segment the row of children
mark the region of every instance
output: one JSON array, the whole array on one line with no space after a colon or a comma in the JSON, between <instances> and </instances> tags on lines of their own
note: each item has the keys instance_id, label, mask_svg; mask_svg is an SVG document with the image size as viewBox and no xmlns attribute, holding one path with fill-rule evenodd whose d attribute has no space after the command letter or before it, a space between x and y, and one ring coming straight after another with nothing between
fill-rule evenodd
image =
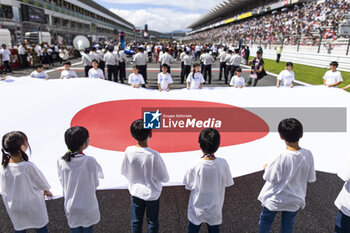
<instances>
[{"instance_id":1,"label":"row of children","mask_svg":"<svg viewBox=\"0 0 350 233\"><path fill-rule=\"evenodd\" d=\"M278 131L282 140L286 143L286 149L270 164L265 166L265 171L263 178L266 182L261 191L258 198L261 202L263 207L259 222L259 233L269 232L277 212L282 212L281 232L286 233L293 232L294 221L299 210L305 207L305 197L308 182L314 182L316 178L313 155L310 151L299 146L299 140L303 135L303 125L296 119L290 118L279 122ZM4 203L16 232L26 232L26 229L35 228L37 232L47 232L48 217L43 195L52 196L49 185L44 176L34 164L28 161L27 149L30 148L27 137L23 132L15 131L4 135L2 139L2 167L0 171L1 190ZM89 131L83 127L76 126L68 129L65 133L65 140L68 150L66 154L57 160L59 179L63 187L64 207L67 219L71 232L93 232L93 226L99 222L100 216L96 192L99 183L99 179L104 177L102 169L94 157L85 155L84 151L89 145ZM222 221L222 210L226 187L234 184L229 166L225 159L214 156L220 145L220 135L217 130L208 128L200 133L198 141L202 153L197 160L193 161L189 166L183 181L185 188L191 191L188 206L188 233L198 233L203 222L207 224L209 232L219 232ZM162 184L169 180L168 172L162 158L158 152L149 148L149 141L152 137L152 130L144 128L143 120L139 119L133 122L130 127L131 136L137 141L136 145L127 147L121 169L121 174L126 177L129 182L128 188L131 196L131 227L133 233L142 232L142 220L146 210L148 222L148 233L158 232L159 200L162 189ZM350 233L350 169L347 167L338 174L346 182L335 203L339 210L335 229L336 233Z\"/></svg>"}]
</instances>

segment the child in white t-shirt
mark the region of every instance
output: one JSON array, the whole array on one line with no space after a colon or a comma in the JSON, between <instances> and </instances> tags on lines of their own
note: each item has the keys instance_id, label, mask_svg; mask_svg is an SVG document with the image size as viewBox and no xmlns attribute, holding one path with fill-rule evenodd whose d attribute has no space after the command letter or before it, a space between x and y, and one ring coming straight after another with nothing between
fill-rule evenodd
<instances>
[{"instance_id":1,"label":"child in white t-shirt","mask_svg":"<svg viewBox=\"0 0 350 233\"><path fill-rule=\"evenodd\" d=\"M193 72L189 74L186 80L187 84L187 89L201 89L203 85L205 82L204 78L202 74L201 72L200 74L200 65L197 63L193 65Z\"/></svg>"},{"instance_id":2,"label":"child in white t-shirt","mask_svg":"<svg viewBox=\"0 0 350 233\"><path fill-rule=\"evenodd\" d=\"M60 77L60 79L78 78L76 77L78 77L75 71L71 70L70 71L71 63L72 62L65 62L63 65L65 70L62 71Z\"/></svg>"},{"instance_id":3,"label":"child in white t-shirt","mask_svg":"<svg viewBox=\"0 0 350 233\"><path fill-rule=\"evenodd\" d=\"M345 183L341 191L335 201L335 204L339 211L337 217L335 227L335 233L345 233L350 232L350 165L350 158L346 158L348 159L343 163L344 165L340 172L339 171L338 175Z\"/></svg>"},{"instance_id":4,"label":"child in white t-shirt","mask_svg":"<svg viewBox=\"0 0 350 233\"><path fill-rule=\"evenodd\" d=\"M89 132L83 127L70 127L65 133L65 142L68 148L68 152L64 156L59 158L57 162L59 179L63 187L64 207L68 224L72 232L87 232L89 233L93 231L93 225L97 224L100 220L100 215L98 203L96 195L96 189L99 184L99 178L103 179L104 175L101 167L94 157L87 156L82 152L89 146Z\"/></svg>"},{"instance_id":5,"label":"child in white t-shirt","mask_svg":"<svg viewBox=\"0 0 350 233\"><path fill-rule=\"evenodd\" d=\"M128 78L128 83L134 88L138 88L145 84L145 82L143 77L140 73L139 75L139 68L138 70L137 66L133 66L133 73L130 74Z\"/></svg>"},{"instance_id":6,"label":"child in white t-shirt","mask_svg":"<svg viewBox=\"0 0 350 233\"><path fill-rule=\"evenodd\" d=\"M94 59L91 63L92 67L88 72L88 77L91 78L96 78L105 79L102 69L98 68L99 63L98 62L98 61Z\"/></svg>"},{"instance_id":7,"label":"child in white t-shirt","mask_svg":"<svg viewBox=\"0 0 350 233\"><path fill-rule=\"evenodd\" d=\"M36 66L36 70L31 73L30 76L30 77L34 78L38 78L48 80L49 78L49 77L43 70L43 65L40 65L40 64Z\"/></svg>"},{"instance_id":8,"label":"child in white t-shirt","mask_svg":"<svg viewBox=\"0 0 350 233\"><path fill-rule=\"evenodd\" d=\"M22 132L18 131L14 131L4 135L2 139L2 165L0 171L0 179L2 198L5 206L16 232L21 232L30 229L35 228L37 232L48 233L47 225L49 221L45 201L44 196L52 196L52 194L49 190L50 186L42 173L33 163L28 161L28 156L26 153L29 147L27 136Z\"/></svg>"},{"instance_id":9,"label":"child in white t-shirt","mask_svg":"<svg viewBox=\"0 0 350 233\"><path fill-rule=\"evenodd\" d=\"M171 76L170 73L166 72L168 71L168 66L165 64L163 64L161 68L162 70L163 71L158 74L158 85L159 91L166 90L168 92L170 90L170 86L173 81Z\"/></svg>"},{"instance_id":10,"label":"child in white t-shirt","mask_svg":"<svg viewBox=\"0 0 350 233\"><path fill-rule=\"evenodd\" d=\"M148 231L150 233L154 233L158 232L159 225L158 221L159 211L159 200L162 189L162 183L168 182L169 178L167 169L160 155L157 151L153 150L148 147L148 143L152 136L152 129L144 129L144 123L142 119L140 119L133 122L130 127L132 137L138 141L137 145L127 147L121 169L122 175L126 177L129 182L128 187L131 196L132 220L131 219L132 232L142 232L142 221L146 210L147 215Z\"/></svg>"},{"instance_id":11,"label":"child in white t-shirt","mask_svg":"<svg viewBox=\"0 0 350 233\"><path fill-rule=\"evenodd\" d=\"M307 185L308 182L316 182L313 154L308 150L299 147L299 140L303 135L303 129L302 124L296 119L290 118L284 120L279 123L278 129L281 139L285 141L286 145L286 149L270 164L265 166L265 171L263 178L266 182L259 195L258 200L261 201L263 208L259 222L259 233L265 233L269 232L273 221L278 212L282 212L281 227L281 232L292 232L293 230L295 218L299 210L305 208L305 200Z\"/></svg>"},{"instance_id":12,"label":"child in white t-shirt","mask_svg":"<svg viewBox=\"0 0 350 233\"><path fill-rule=\"evenodd\" d=\"M293 63L291 62L287 62L286 65L285 70L281 71L277 78L276 88L277 86L277 88L281 86L284 87L288 87L293 88L294 84L295 76L293 70L292 72L293 67Z\"/></svg>"},{"instance_id":13,"label":"child in white t-shirt","mask_svg":"<svg viewBox=\"0 0 350 233\"><path fill-rule=\"evenodd\" d=\"M188 207L188 217L189 223L188 232L194 233L199 232L202 223L206 223L209 232L219 232L220 225L222 222L222 209L224 201L225 191L226 187L233 185L233 181L229 166L225 159L215 157L214 153L216 152L220 144L220 133L215 129L209 129L211 128L202 130L199 136L199 144L203 154L201 158L192 162L187 171L183 183L185 184L185 188L191 191Z\"/></svg>"},{"instance_id":14,"label":"child in white t-shirt","mask_svg":"<svg viewBox=\"0 0 350 233\"><path fill-rule=\"evenodd\" d=\"M323 77L324 81L324 85L328 87L337 87L343 80L340 72L336 70L338 66L338 62L334 61L333 60L330 64L330 70L326 72L324 76Z\"/></svg>"},{"instance_id":15,"label":"child in white t-shirt","mask_svg":"<svg viewBox=\"0 0 350 233\"><path fill-rule=\"evenodd\" d=\"M246 86L245 84L245 80L243 76L241 76L242 72L241 68L239 66L235 71L236 75L232 77L230 82L230 86L237 88L241 88Z\"/></svg>"}]
</instances>

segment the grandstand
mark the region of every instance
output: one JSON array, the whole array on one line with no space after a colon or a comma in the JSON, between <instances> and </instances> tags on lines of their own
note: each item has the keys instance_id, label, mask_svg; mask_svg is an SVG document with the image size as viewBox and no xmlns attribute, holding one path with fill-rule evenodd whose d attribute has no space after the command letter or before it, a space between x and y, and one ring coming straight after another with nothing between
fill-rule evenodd
<instances>
[{"instance_id":1,"label":"grandstand","mask_svg":"<svg viewBox=\"0 0 350 233\"><path fill-rule=\"evenodd\" d=\"M272 49L278 46L294 46L295 50L307 49L309 53L312 46L312 52L331 53L350 53L346 49L349 43L349 39L339 34L340 27L344 24L350 24L346 17L350 9L350 0L342 0L338 1L332 0L307 1L303 0L263 1L246 1L235 0L231 1L225 1L219 4L187 27L192 29L184 40L189 40L204 43L217 43L230 45L235 44L261 45L267 49Z\"/></svg>"},{"instance_id":2,"label":"grandstand","mask_svg":"<svg viewBox=\"0 0 350 233\"><path fill-rule=\"evenodd\" d=\"M137 37L134 29L134 25L103 7L92 0L72 0L68 1L62 0L0 0L0 27L11 30L12 42L15 46L18 42L24 41L25 32L32 32L45 31L50 33L52 39L56 42L62 40L71 45L73 38L77 35L84 35L97 42L103 39L112 39L116 37L120 31L124 31L127 37L133 39Z\"/></svg>"}]
</instances>

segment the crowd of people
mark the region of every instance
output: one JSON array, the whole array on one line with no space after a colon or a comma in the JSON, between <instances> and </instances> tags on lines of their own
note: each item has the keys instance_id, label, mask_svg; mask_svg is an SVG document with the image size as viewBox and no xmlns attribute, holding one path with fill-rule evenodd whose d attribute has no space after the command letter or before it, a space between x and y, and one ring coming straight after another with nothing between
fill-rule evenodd
<instances>
[{"instance_id":1,"label":"crowd of people","mask_svg":"<svg viewBox=\"0 0 350 233\"><path fill-rule=\"evenodd\" d=\"M282 212L281 225L281 233L292 233L296 216L300 210L304 208L307 184L316 181L316 175L313 156L310 150L299 147L299 141L303 134L303 125L296 119L290 118L281 121L278 126L279 135L286 145L286 149L271 163L264 166L265 171L263 177L266 182L258 196L263 208L259 220L258 233L268 233L277 213ZM28 138L23 132L13 131L4 135L2 139L2 165L0 169L0 179L2 198L16 233L23 233L28 229L35 228L37 233L48 233L48 216L44 196L52 197L51 188L44 175L29 159L26 151L30 148ZM58 176L63 188L64 208L71 233L92 233L94 225L100 221L100 213L95 189L99 186L99 180L104 178L103 169L94 157L85 155L84 151L89 145L89 132L85 127L73 126L66 131L64 136L68 151L57 161ZM198 143L202 152L197 160L191 162L184 176L183 183L190 192L188 207L188 233L198 233L203 223L207 225L209 233L219 233L222 222L222 211L225 195L225 188L234 184L229 166L225 159L216 157L215 153L220 145L220 134L216 129L206 128L199 135ZM160 198L162 190L162 184L169 181L169 176L166 165L158 152L149 148L148 143L152 136L152 129L144 128L144 121L140 119L133 122L130 127L131 136L135 139L136 145L127 147L121 167L121 173L128 181L128 187L131 198L131 232L136 233L142 232L143 218L146 212L149 233L157 233L159 228L159 220ZM349 186L350 179L348 162L343 170L338 174L346 183L335 201L335 205L339 209L335 229L336 233L350 232L350 205L348 201L350 197Z\"/></svg>"},{"instance_id":2,"label":"crowd of people","mask_svg":"<svg viewBox=\"0 0 350 233\"><path fill-rule=\"evenodd\" d=\"M297 44L297 40L301 39L300 44L315 45L319 40L320 36L326 39L329 38L334 40L338 39L339 25L343 22L345 15L349 13L350 9L350 0L326 0L322 2L318 1L306 2L300 5L294 5L294 6L266 14L256 16L224 26L191 35L190 39L195 41L202 42L222 43L225 44L241 40L246 44L255 43L263 43L282 44L282 42L286 44Z\"/></svg>"}]
</instances>

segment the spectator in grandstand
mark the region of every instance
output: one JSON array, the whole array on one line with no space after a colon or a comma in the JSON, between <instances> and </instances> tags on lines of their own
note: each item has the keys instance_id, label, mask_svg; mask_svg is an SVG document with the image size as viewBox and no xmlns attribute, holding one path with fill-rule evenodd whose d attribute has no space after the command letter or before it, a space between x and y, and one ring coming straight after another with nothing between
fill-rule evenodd
<instances>
[{"instance_id":1,"label":"spectator in grandstand","mask_svg":"<svg viewBox=\"0 0 350 233\"><path fill-rule=\"evenodd\" d=\"M135 64L133 67L133 73L130 74L128 79L128 83L134 88L138 88L145 84L145 82L142 75L140 73L139 75L139 70L137 66Z\"/></svg>"},{"instance_id":2,"label":"spectator in grandstand","mask_svg":"<svg viewBox=\"0 0 350 233\"><path fill-rule=\"evenodd\" d=\"M183 182L185 184L185 188L191 191L188 206L188 218L189 222L188 231L190 233L199 233L202 223L206 223L208 228L208 232L220 232L220 226L222 222L222 210L225 194L225 188L234 184L228 163L224 158L219 158L214 155L220 145L220 133L215 129L209 128L202 131L199 136L199 145L202 151L202 155L200 159L193 161L187 170Z\"/></svg>"},{"instance_id":3,"label":"spectator in grandstand","mask_svg":"<svg viewBox=\"0 0 350 233\"><path fill-rule=\"evenodd\" d=\"M232 77L231 81L230 82L230 86L237 88L241 88L246 86L245 84L245 80L243 76L240 75L242 75L242 71L240 67L238 67L235 71L235 73L236 75Z\"/></svg>"},{"instance_id":4,"label":"spectator in grandstand","mask_svg":"<svg viewBox=\"0 0 350 233\"><path fill-rule=\"evenodd\" d=\"M341 74L338 70L337 72L338 62L334 61L333 60L330 64L330 70L326 72L324 76L323 77L324 81L324 85L328 87L336 87L343 81L342 78Z\"/></svg>"},{"instance_id":5,"label":"spectator in grandstand","mask_svg":"<svg viewBox=\"0 0 350 233\"><path fill-rule=\"evenodd\" d=\"M159 60L160 60L161 65L162 67L165 63L168 67L168 72L171 73L171 69L170 65L174 62L174 58L173 57L170 53L169 49L167 47L165 50L165 53L161 56Z\"/></svg>"},{"instance_id":6,"label":"spectator in grandstand","mask_svg":"<svg viewBox=\"0 0 350 233\"><path fill-rule=\"evenodd\" d=\"M335 204L338 209L338 213L335 226L335 233L343 233L350 232L350 204L349 200L350 196L350 191L348 187L350 186L350 168L349 170L350 159L348 158L343 165L343 167L338 174L338 175L345 183L341 191L335 201Z\"/></svg>"},{"instance_id":7,"label":"spectator in grandstand","mask_svg":"<svg viewBox=\"0 0 350 233\"><path fill-rule=\"evenodd\" d=\"M197 63L196 62L193 66L193 72L188 75L186 80L187 84L187 89L201 89L205 81L201 72L200 71L200 65Z\"/></svg>"},{"instance_id":8,"label":"spectator in grandstand","mask_svg":"<svg viewBox=\"0 0 350 233\"><path fill-rule=\"evenodd\" d=\"M96 190L99 185L99 179L103 179L104 175L101 167L94 157L85 155L83 152L89 145L89 133L87 129L83 127L78 126L69 128L64 135L68 151L63 156L59 158L57 162L58 176L63 188L64 204L64 208L70 230L71 233L93 233L93 226L100 221L100 214L97 197L96 196Z\"/></svg>"},{"instance_id":9,"label":"spectator in grandstand","mask_svg":"<svg viewBox=\"0 0 350 233\"><path fill-rule=\"evenodd\" d=\"M113 80L114 82L118 82L118 54L113 53L115 47L110 45L108 48L108 52L104 55L103 61L104 60L106 65L107 65L108 76L107 76L109 81L112 81L112 74L113 76ZM121 83L123 83L123 79L121 79Z\"/></svg>"},{"instance_id":10,"label":"spectator in grandstand","mask_svg":"<svg viewBox=\"0 0 350 233\"><path fill-rule=\"evenodd\" d=\"M4 135L2 139L2 169L0 169L0 180L2 196L3 201L11 221L16 232L26 232L26 229L35 228L37 232L48 233L47 225L49 221L44 196L51 197L50 186L41 171L36 167L34 163L30 162L26 151L30 148L27 137L23 132L17 131L13 131Z\"/></svg>"},{"instance_id":11,"label":"spectator in grandstand","mask_svg":"<svg viewBox=\"0 0 350 233\"><path fill-rule=\"evenodd\" d=\"M215 61L212 55L209 54L208 50L205 50L204 54L202 55L203 65L203 70L202 74L204 75L204 79L207 83L207 74L208 76L208 83L211 84L212 73L211 66L214 61L215 63Z\"/></svg>"},{"instance_id":12,"label":"spectator in grandstand","mask_svg":"<svg viewBox=\"0 0 350 233\"><path fill-rule=\"evenodd\" d=\"M68 61L68 62L63 63L64 67L65 70L62 71L60 77L60 79L78 78L76 77L78 77L75 71L74 71L70 69L71 65L71 62Z\"/></svg>"},{"instance_id":13,"label":"spectator in grandstand","mask_svg":"<svg viewBox=\"0 0 350 233\"><path fill-rule=\"evenodd\" d=\"M257 53L256 58L255 58L247 63L250 65L252 65L250 77L247 83L247 86L252 86L250 85L256 86L258 81L259 80L265 76L267 75L264 69L264 61L262 58L262 52L258 50Z\"/></svg>"},{"instance_id":14,"label":"spectator in grandstand","mask_svg":"<svg viewBox=\"0 0 350 233\"><path fill-rule=\"evenodd\" d=\"M182 77L181 78L181 84L183 84L186 77L186 80L189 74L190 74L193 57L190 55L190 51L188 50L186 50L186 54L184 58L184 73Z\"/></svg>"},{"instance_id":15,"label":"spectator in grandstand","mask_svg":"<svg viewBox=\"0 0 350 233\"><path fill-rule=\"evenodd\" d=\"M227 48L225 47L220 53L218 57L219 59L220 64L219 73L219 79L221 82L222 78L222 74L224 71L224 77L225 75L226 62L225 62L227 54Z\"/></svg>"},{"instance_id":16,"label":"spectator in grandstand","mask_svg":"<svg viewBox=\"0 0 350 233\"><path fill-rule=\"evenodd\" d=\"M43 65L40 64L36 66L36 70L31 73L30 76L30 77L35 78L43 79L48 80L49 78L49 77L43 70Z\"/></svg>"},{"instance_id":17,"label":"spectator in grandstand","mask_svg":"<svg viewBox=\"0 0 350 233\"><path fill-rule=\"evenodd\" d=\"M125 155L122 163L121 174L126 177L129 183L128 187L131 197L131 213L132 217L131 222L131 233L137 233L142 232L142 224L145 211L146 211L148 227L148 233L157 233L159 228L159 223L158 219L159 215L159 200L162 189L162 183L168 182L169 178L167 169L162 158L158 152L149 148L148 143L152 136L152 129L144 129L144 123L142 119L140 119L133 122L130 127L130 131L133 138L137 141L136 145L127 147L125 151Z\"/></svg>"},{"instance_id":18,"label":"spectator in grandstand","mask_svg":"<svg viewBox=\"0 0 350 233\"><path fill-rule=\"evenodd\" d=\"M276 63L279 63L281 56L281 55L283 48L282 46L281 46L277 48L276 51L276 57L277 55L276 59Z\"/></svg>"},{"instance_id":19,"label":"spectator in grandstand","mask_svg":"<svg viewBox=\"0 0 350 233\"><path fill-rule=\"evenodd\" d=\"M2 48L0 50L0 55L3 62L3 71L6 75L7 72L10 72L11 74L12 71L9 64L10 62L11 53L9 49L7 48L6 44L2 44Z\"/></svg>"},{"instance_id":20,"label":"spectator in grandstand","mask_svg":"<svg viewBox=\"0 0 350 233\"><path fill-rule=\"evenodd\" d=\"M289 233L293 232L295 218L299 210L305 208L305 200L307 183L316 182L316 174L314 166L314 158L310 151L299 146L299 140L303 135L303 126L297 119L289 118L281 121L278 126L278 131L281 138L286 144L286 149L270 164L265 166L265 170L263 178L266 182L259 195L258 200L262 202L263 209L260 216L259 225L259 233L269 233L272 224L277 213L282 211L281 228L281 232L285 233Z\"/></svg>"},{"instance_id":21,"label":"spectator in grandstand","mask_svg":"<svg viewBox=\"0 0 350 233\"><path fill-rule=\"evenodd\" d=\"M167 72L168 66L164 64L163 66L162 64L162 72L159 73L157 79L158 77L158 85L159 91L166 90L168 92L170 90L170 86L173 81L171 75Z\"/></svg>"},{"instance_id":22,"label":"spectator in grandstand","mask_svg":"<svg viewBox=\"0 0 350 233\"><path fill-rule=\"evenodd\" d=\"M99 64L97 60L92 60L92 64L91 62L92 67L89 71L88 73L88 77L91 78L96 78L105 79L105 77L102 71L98 66L99 66Z\"/></svg>"},{"instance_id":23,"label":"spectator in grandstand","mask_svg":"<svg viewBox=\"0 0 350 233\"><path fill-rule=\"evenodd\" d=\"M294 84L295 76L293 70L292 72L293 67L293 63L291 62L287 62L286 65L285 70L281 71L277 78L277 80L276 84L277 88L281 86L284 87L288 87L293 88Z\"/></svg>"},{"instance_id":24,"label":"spectator in grandstand","mask_svg":"<svg viewBox=\"0 0 350 233\"><path fill-rule=\"evenodd\" d=\"M145 83L147 83L147 56L144 52L144 48L140 46L139 45L137 54L135 54L133 58L133 62L137 67L144 80Z\"/></svg>"},{"instance_id":25,"label":"spectator in grandstand","mask_svg":"<svg viewBox=\"0 0 350 233\"><path fill-rule=\"evenodd\" d=\"M89 48L85 48L84 52L81 53L82 57L82 61L84 68L85 73L85 77L88 77L88 73L91 68L92 68L91 64L93 59L91 55L89 53Z\"/></svg>"}]
</instances>

